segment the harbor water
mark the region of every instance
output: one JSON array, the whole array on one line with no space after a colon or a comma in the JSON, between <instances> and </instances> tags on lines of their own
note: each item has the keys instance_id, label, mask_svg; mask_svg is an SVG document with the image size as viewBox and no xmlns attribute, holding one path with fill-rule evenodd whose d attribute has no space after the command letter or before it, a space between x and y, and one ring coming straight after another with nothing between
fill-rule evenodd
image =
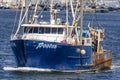
<instances>
[{"instance_id":1,"label":"harbor water","mask_svg":"<svg viewBox=\"0 0 120 80\"><path fill-rule=\"evenodd\" d=\"M1 8L0 13L0 80L120 80L120 75L119 77L120 71L120 13L118 12L100 13L96 13L94 18L92 13L85 13L84 20L84 26L86 26L86 25L92 17L94 19L92 24L97 25L100 27L102 26L105 30L106 35L106 39L103 43L103 47L106 49L114 51L113 52L113 59L111 69L106 71L96 72L81 72L83 73L77 72L73 73L65 72L41 72L38 68L38 70L36 69L35 71L31 69L24 70L20 71L8 71L3 69L3 68L8 67L8 68L11 67L13 68L16 67L16 64L13 52L12 51L10 45L10 36L14 26L16 25L15 30L17 27L16 23L18 22L18 15L15 14L20 12L21 11L11 10L2 10ZM42 17L46 19L48 21L49 17L48 19L49 12L44 12ZM65 14L63 12L62 17L65 18ZM15 18L15 17L17 17L16 21Z\"/></svg>"}]
</instances>

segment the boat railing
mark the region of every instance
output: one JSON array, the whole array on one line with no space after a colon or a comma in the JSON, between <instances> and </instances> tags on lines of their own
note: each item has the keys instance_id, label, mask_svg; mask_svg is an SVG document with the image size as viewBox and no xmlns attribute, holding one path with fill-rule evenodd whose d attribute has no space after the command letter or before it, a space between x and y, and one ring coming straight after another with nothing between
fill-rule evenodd
<instances>
[{"instance_id":1,"label":"boat railing","mask_svg":"<svg viewBox=\"0 0 120 80\"><path fill-rule=\"evenodd\" d=\"M15 40L23 38L22 37L22 35L16 35L12 34L10 37L11 40Z\"/></svg>"}]
</instances>

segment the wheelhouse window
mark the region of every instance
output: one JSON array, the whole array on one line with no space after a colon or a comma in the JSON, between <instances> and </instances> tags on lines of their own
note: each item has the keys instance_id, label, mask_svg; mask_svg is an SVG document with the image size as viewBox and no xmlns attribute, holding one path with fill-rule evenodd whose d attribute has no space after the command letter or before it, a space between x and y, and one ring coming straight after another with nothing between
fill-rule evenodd
<instances>
[{"instance_id":1,"label":"wheelhouse window","mask_svg":"<svg viewBox=\"0 0 120 80\"><path fill-rule=\"evenodd\" d=\"M56 34L58 31L58 29L56 28L52 28L51 32L52 34Z\"/></svg>"},{"instance_id":2,"label":"wheelhouse window","mask_svg":"<svg viewBox=\"0 0 120 80\"><path fill-rule=\"evenodd\" d=\"M28 32L28 28L26 27L24 27L24 33L27 33Z\"/></svg>"},{"instance_id":3,"label":"wheelhouse window","mask_svg":"<svg viewBox=\"0 0 120 80\"><path fill-rule=\"evenodd\" d=\"M33 33L38 33L38 29L39 31L38 27L35 27L33 31Z\"/></svg>"},{"instance_id":4,"label":"wheelhouse window","mask_svg":"<svg viewBox=\"0 0 120 80\"><path fill-rule=\"evenodd\" d=\"M45 28L45 33L50 33L50 28Z\"/></svg>"},{"instance_id":5,"label":"wheelhouse window","mask_svg":"<svg viewBox=\"0 0 120 80\"><path fill-rule=\"evenodd\" d=\"M63 34L63 28L57 28L43 27L24 27L24 33L33 33L46 34Z\"/></svg>"},{"instance_id":6,"label":"wheelhouse window","mask_svg":"<svg viewBox=\"0 0 120 80\"><path fill-rule=\"evenodd\" d=\"M41 27L40 26L39 31L38 33L43 34L44 33L44 29L45 28Z\"/></svg>"},{"instance_id":7,"label":"wheelhouse window","mask_svg":"<svg viewBox=\"0 0 120 80\"><path fill-rule=\"evenodd\" d=\"M26 33L33 33L34 28L33 27L29 27L31 28L28 28L28 32Z\"/></svg>"},{"instance_id":8,"label":"wheelhouse window","mask_svg":"<svg viewBox=\"0 0 120 80\"><path fill-rule=\"evenodd\" d=\"M63 34L63 28L58 28L58 34Z\"/></svg>"},{"instance_id":9,"label":"wheelhouse window","mask_svg":"<svg viewBox=\"0 0 120 80\"><path fill-rule=\"evenodd\" d=\"M24 29L24 33L38 33L38 29L39 31L38 27L25 27Z\"/></svg>"},{"instance_id":10,"label":"wheelhouse window","mask_svg":"<svg viewBox=\"0 0 120 80\"><path fill-rule=\"evenodd\" d=\"M34 27L25 27L24 29L24 33L32 33L34 29L32 28Z\"/></svg>"}]
</instances>

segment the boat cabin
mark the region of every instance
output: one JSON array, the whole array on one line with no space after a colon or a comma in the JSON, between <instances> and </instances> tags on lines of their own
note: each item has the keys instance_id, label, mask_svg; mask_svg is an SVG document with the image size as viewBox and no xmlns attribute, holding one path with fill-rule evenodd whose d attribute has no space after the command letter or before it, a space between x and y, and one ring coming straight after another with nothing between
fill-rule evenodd
<instances>
[{"instance_id":1,"label":"boat cabin","mask_svg":"<svg viewBox=\"0 0 120 80\"><path fill-rule=\"evenodd\" d=\"M28 39L37 40L41 40L52 41L59 42L64 39L65 33L65 26L61 25L47 25L33 24L23 24L22 26L24 27L24 31L22 39Z\"/></svg>"},{"instance_id":2,"label":"boat cabin","mask_svg":"<svg viewBox=\"0 0 120 80\"><path fill-rule=\"evenodd\" d=\"M66 26L62 25L48 25L34 24L23 24L22 26L24 27L24 31L22 39L29 40L29 39L34 40L40 40L49 41L53 42L51 41L58 42L62 42L63 40L63 43L65 39L66 40L69 41L66 43L70 44L73 44L73 45L77 44L76 40L77 41L76 33L75 36L70 39L68 37L68 40L66 38ZM91 40L90 35L88 31L83 31L83 35L82 33L83 39L83 45L87 45L91 46L92 44L92 38ZM80 33L77 34L80 36ZM69 29L71 28L73 27L69 27ZM79 33L79 28L78 31ZM72 40L72 43L71 42Z\"/></svg>"}]
</instances>

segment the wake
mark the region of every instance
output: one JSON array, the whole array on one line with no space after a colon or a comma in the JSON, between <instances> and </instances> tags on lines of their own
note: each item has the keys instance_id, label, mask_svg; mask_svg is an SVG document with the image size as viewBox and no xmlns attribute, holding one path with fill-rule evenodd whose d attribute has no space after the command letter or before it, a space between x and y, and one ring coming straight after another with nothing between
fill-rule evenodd
<instances>
[{"instance_id":1,"label":"wake","mask_svg":"<svg viewBox=\"0 0 120 80\"><path fill-rule=\"evenodd\" d=\"M120 69L120 65L112 65L111 67L112 71L114 69Z\"/></svg>"},{"instance_id":2,"label":"wake","mask_svg":"<svg viewBox=\"0 0 120 80\"><path fill-rule=\"evenodd\" d=\"M4 67L3 70L8 71L14 71L27 72L33 71L42 72L64 72L71 73L75 73L88 72L92 72L89 70L62 70L48 69L37 68L27 67Z\"/></svg>"},{"instance_id":3,"label":"wake","mask_svg":"<svg viewBox=\"0 0 120 80\"><path fill-rule=\"evenodd\" d=\"M47 69L38 68L26 67L3 67L3 70L8 71L15 71L28 72L32 71L43 72L73 72L77 73L86 72L93 72L95 71L87 70L61 70ZM109 71L113 71L117 69L120 69L120 66L118 65L112 65L110 70L106 70ZM106 71L105 70L105 72L106 72Z\"/></svg>"},{"instance_id":4,"label":"wake","mask_svg":"<svg viewBox=\"0 0 120 80\"><path fill-rule=\"evenodd\" d=\"M16 67L18 68L14 67L4 67L3 70L8 71L20 71L27 72L32 71L45 72L51 72L53 70L47 69L36 68L26 67Z\"/></svg>"}]
</instances>

